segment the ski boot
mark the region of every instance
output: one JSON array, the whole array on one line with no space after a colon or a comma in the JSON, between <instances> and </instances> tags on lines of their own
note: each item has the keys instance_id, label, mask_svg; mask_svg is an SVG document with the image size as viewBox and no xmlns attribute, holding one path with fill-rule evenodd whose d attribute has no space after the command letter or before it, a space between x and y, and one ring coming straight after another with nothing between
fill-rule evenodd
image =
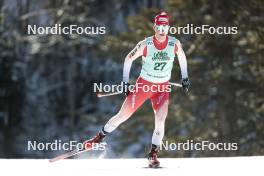
<instances>
[{"instance_id":1,"label":"ski boot","mask_svg":"<svg viewBox=\"0 0 264 176\"><path fill-rule=\"evenodd\" d=\"M100 143L104 140L102 139L107 135L105 135L101 132L98 133L98 134L91 139L84 141L83 143L85 150L89 150L92 149L93 145L96 143Z\"/></svg>"},{"instance_id":2,"label":"ski boot","mask_svg":"<svg viewBox=\"0 0 264 176\"><path fill-rule=\"evenodd\" d=\"M160 165L160 163L157 158L158 150L158 148L156 147L152 147L152 148L148 155L149 167L154 168L158 168Z\"/></svg>"}]
</instances>

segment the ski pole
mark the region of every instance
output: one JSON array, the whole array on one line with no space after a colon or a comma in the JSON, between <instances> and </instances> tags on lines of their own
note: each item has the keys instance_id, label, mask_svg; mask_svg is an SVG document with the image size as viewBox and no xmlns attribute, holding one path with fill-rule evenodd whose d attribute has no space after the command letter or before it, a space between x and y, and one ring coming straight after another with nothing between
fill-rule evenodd
<instances>
[{"instance_id":1,"label":"ski pole","mask_svg":"<svg viewBox=\"0 0 264 176\"><path fill-rule=\"evenodd\" d=\"M98 98L110 96L121 94L123 93L121 92L112 92L114 93L109 93L105 94L99 93L97 95ZM182 87L182 85L178 83L169 82L170 85L178 87Z\"/></svg>"},{"instance_id":2,"label":"ski pole","mask_svg":"<svg viewBox=\"0 0 264 176\"><path fill-rule=\"evenodd\" d=\"M121 94L123 93L121 92L113 92L115 93L110 93L104 94L98 93L97 96L99 98L103 97L116 95Z\"/></svg>"},{"instance_id":3,"label":"ski pole","mask_svg":"<svg viewBox=\"0 0 264 176\"><path fill-rule=\"evenodd\" d=\"M169 84L177 87L182 87L182 85L178 83L169 82Z\"/></svg>"}]
</instances>

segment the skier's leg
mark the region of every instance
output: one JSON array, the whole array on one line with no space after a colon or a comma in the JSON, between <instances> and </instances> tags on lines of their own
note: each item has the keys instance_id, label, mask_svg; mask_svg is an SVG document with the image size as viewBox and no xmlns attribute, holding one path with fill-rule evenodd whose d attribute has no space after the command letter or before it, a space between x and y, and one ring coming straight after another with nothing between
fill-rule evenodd
<instances>
[{"instance_id":1,"label":"skier's leg","mask_svg":"<svg viewBox=\"0 0 264 176\"><path fill-rule=\"evenodd\" d=\"M147 92L142 89L143 85L148 85L149 87L151 83L139 77L132 92L130 92L130 93L125 100L121 108L117 114L110 118L110 119L105 125L102 129L102 133L106 134L109 133L110 133L115 130L118 126L129 118L130 118L133 113L150 97L151 93L152 92Z\"/></svg>"},{"instance_id":2,"label":"skier's leg","mask_svg":"<svg viewBox=\"0 0 264 176\"><path fill-rule=\"evenodd\" d=\"M117 114L110 118L110 119L105 125L102 130L103 133L105 134L110 133L115 130L118 126L132 116L133 113L144 103L147 98L148 100L148 93L141 90L140 90L136 92L131 92L125 100L121 108Z\"/></svg>"},{"instance_id":3,"label":"skier's leg","mask_svg":"<svg viewBox=\"0 0 264 176\"><path fill-rule=\"evenodd\" d=\"M168 111L169 99L169 94L168 92L164 92L162 93L157 93L157 95L155 97L151 98L153 110L154 110L155 118L155 127L152 138L152 144L159 146L161 145L162 139L164 135L165 122L167 115Z\"/></svg>"},{"instance_id":4,"label":"skier's leg","mask_svg":"<svg viewBox=\"0 0 264 176\"><path fill-rule=\"evenodd\" d=\"M87 149L88 148L93 145L92 144L96 143L100 143L107 134L110 133L116 129L120 124L128 119L144 102L146 100L150 97L151 93L149 92L145 92L141 89L136 88L138 84L143 85L147 84L148 82L139 77L137 81L136 85L133 90L126 98L121 108L117 114L110 118L110 119L96 136L89 140L85 141L85 145Z\"/></svg>"},{"instance_id":5,"label":"skier's leg","mask_svg":"<svg viewBox=\"0 0 264 176\"><path fill-rule=\"evenodd\" d=\"M160 163L157 158L159 148L161 144L163 136L164 136L165 120L167 116L168 111L169 97L169 93L165 92L161 93L157 93L153 98L151 98L153 108L155 115L155 128L153 132L152 138L152 142L151 149L148 156L149 164L150 167L157 167L161 164Z\"/></svg>"},{"instance_id":6,"label":"skier's leg","mask_svg":"<svg viewBox=\"0 0 264 176\"><path fill-rule=\"evenodd\" d=\"M94 143L100 143L107 134L110 133L116 129L120 124L128 119L144 102L148 97L148 93L146 93L142 91L137 91L139 92L132 92L128 95L123 104L121 108L117 114L110 118L110 119L105 125L99 133L97 133L97 135L91 139L86 141L85 142L84 144L86 149L87 149L91 148Z\"/></svg>"},{"instance_id":7,"label":"skier's leg","mask_svg":"<svg viewBox=\"0 0 264 176\"><path fill-rule=\"evenodd\" d=\"M155 146L160 146L162 141L163 135L164 137L165 120L167 116L168 110L168 100L166 100L160 108L159 107L155 113L155 127L152 138L152 144L157 145Z\"/></svg>"}]
</instances>

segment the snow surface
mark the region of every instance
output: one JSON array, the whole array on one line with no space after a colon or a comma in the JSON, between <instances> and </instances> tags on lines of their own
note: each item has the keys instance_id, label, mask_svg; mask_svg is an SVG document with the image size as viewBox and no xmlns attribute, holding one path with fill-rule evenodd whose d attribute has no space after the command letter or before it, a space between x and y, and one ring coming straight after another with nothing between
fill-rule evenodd
<instances>
[{"instance_id":1,"label":"snow surface","mask_svg":"<svg viewBox=\"0 0 264 176\"><path fill-rule=\"evenodd\" d=\"M185 176L190 175L192 176L196 175L209 176L229 176L244 175L251 176L259 175L263 176L264 157L245 157L213 158L160 158L161 168L156 169L148 168L146 159L70 159L62 160L52 163L51 163L46 159L0 159L0 169L1 175L20 175L49 176L77 176L82 175L91 176L131 176L129 175L138 176Z\"/></svg>"}]
</instances>

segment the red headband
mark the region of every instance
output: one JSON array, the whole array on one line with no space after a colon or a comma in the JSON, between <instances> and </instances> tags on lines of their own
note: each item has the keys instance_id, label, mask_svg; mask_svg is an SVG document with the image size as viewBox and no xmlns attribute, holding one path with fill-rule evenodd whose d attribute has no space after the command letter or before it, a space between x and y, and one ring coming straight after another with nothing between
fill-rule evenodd
<instances>
[{"instance_id":1,"label":"red headband","mask_svg":"<svg viewBox=\"0 0 264 176\"><path fill-rule=\"evenodd\" d=\"M155 23L154 21L155 25L161 25L166 24L164 25L169 25L169 17L166 12L163 12L159 13L159 14L155 16Z\"/></svg>"}]
</instances>

